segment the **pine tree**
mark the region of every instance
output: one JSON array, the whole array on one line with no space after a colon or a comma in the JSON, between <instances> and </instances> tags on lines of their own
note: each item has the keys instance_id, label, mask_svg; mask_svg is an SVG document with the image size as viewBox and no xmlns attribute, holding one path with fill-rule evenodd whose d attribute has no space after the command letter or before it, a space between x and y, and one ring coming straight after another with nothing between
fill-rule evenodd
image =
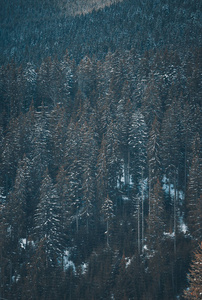
<instances>
[{"instance_id":1,"label":"pine tree","mask_svg":"<svg viewBox=\"0 0 202 300\"><path fill-rule=\"evenodd\" d=\"M183 111L182 124L182 135L184 147L184 180L183 187L184 195L184 199L186 199L187 186L187 182L188 172L191 162L192 142L194 134L194 117L192 113L191 108L188 102L187 101L184 105Z\"/></svg>"},{"instance_id":2,"label":"pine tree","mask_svg":"<svg viewBox=\"0 0 202 300\"><path fill-rule=\"evenodd\" d=\"M71 212L72 214L69 192L69 188L67 176L64 166L62 165L59 169L58 173L56 177L56 182L55 186L58 196L58 204L60 208L60 213L59 217L61 232L61 236L62 236L64 240L68 237L68 231L71 221ZM63 256L62 258L62 264L63 262Z\"/></svg>"},{"instance_id":3,"label":"pine tree","mask_svg":"<svg viewBox=\"0 0 202 300\"><path fill-rule=\"evenodd\" d=\"M47 257L45 243L45 238L42 238L39 243L36 252L29 261L26 266L27 271L27 275L25 279L25 283L24 284L25 288L22 294L22 299L38 299L44 297L47 293L48 288L47 285L49 279L48 278L48 271L50 271L47 267Z\"/></svg>"},{"instance_id":4,"label":"pine tree","mask_svg":"<svg viewBox=\"0 0 202 300\"><path fill-rule=\"evenodd\" d=\"M3 94L2 94L4 101L4 106L6 111L7 117L6 123L12 118L16 118L23 109L23 99L25 94L24 91L25 85L24 78L22 70L22 67L18 68L15 63L13 59L4 69L3 67L3 77L2 88Z\"/></svg>"},{"instance_id":5,"label":"pine tree","mask_svg":"<svg viewBox=\"0 0 202 300\"><path fill-rule=\"evenodd\" d=\"M31 158L32 171L33 185L34 187L35 185L35 190L38 190L39 185L40 186L43 175L47 167L50 163L51 158L49 144L51 135L50 128L50 114L49 114L47 106L45 106L42 102L42 106L37 109L39 110L35 112L35 120L36 120L33 126L33 130L31 138L32 138L31 143L32 150L30 154Z\"/></svg>"},{"instance_id":6,"label":"pine tree","mask_svg":"<svg viewBox=\"0 0 202 300\"><path fill-rule=\"evenodd\" d=\"M201 189L202 191L201 182L201 166L200 145L200 140L199 135L197 135L193 146L193 156L191 168L189 174L189 180L187 190L187 199L186 199L188 211L188 226L192 235L198 241L200 241L202 235L201 231L202 225L202 215L201 194Z\"/></svg>"},{"instance_id":7,"label":"pine tree","mask_svg":"<svg viewBox=\"0 0 202 300\"><path fill-rule=\"evenodd\" d=\"M149 186L149 216L150 214L150 207L151 195L153 188L154 184L159 176L161 175L161 169L160 150L160 140L159 123L156 117L155 119L151 129L149 136L147 148L148 170L149 176L148 180Z\"/></svg>"},{"instance_id":8,"label":"pine tree","mask_svg":"<svg viewBox=\"0 0 202 300\"><path fill-rule=\"evenodd\" d=\"M131 121L129 132L129 144L131 151L131 162L132 160L131 168L131 172L133 177L133 181L135 185L139 185L140 189L138 190L141 190L140 183L140 179L142 179L143 180L146 169L146 157L147 135L147 127L142 114L138 109L138 111L134 112L132 116Z\"/></svg>"},{"instance_id":9,"label":"pine tree","mask_svg":"<svg viewBox=\"0 0 202 300\"><path fill-rule=\"evenodd\" d=\"M19 261L25 261L25 257L21 245L21 240L25 239L27 245L28 225L27 202L27 191L28 181L30 180L29 171L29 160L24 156L23 160L19 161L17 172L14 185L7 197L5 204L2 208L1 212L0 229L1 255L0 260L2 268L1 275L1 284L4 284L1 295L3 298L3 293L7 291L8 287L14 294L13 287L13 283L16 279L16 273L20 275L22 268L22 264L20 267Z\"/></svg>"},{"instance_id":10,"label":"pine tree","mask_svg":"<svg viewBox=\"0 0 202 300\"><path fill-rule=\"evenodd\" d=\"M65 162L67 174L68 189L69 199L69 209L71 216L71 221L76 223L76 231L78 234L79 226L79 222L82 205L82 196L83 198L82 189L82 177L84 169L83 163L82 152L82 145L83 137L81 129L78 122L74 123L72 119L68 126L67 139L65 145L66 152L65 153Z\"/></svg>"},{"instance_id":11,"label":"pine tree","mask_svg":"<svg viewBox=\"0 0 202 300\"><path fill-rule=\"evenodd\" d=\"M83 199L82 198L83 204L83 210L82 214L86 220L86 228L88 234L89 232L89 228L90 222L92 223L94 212L95 214L96 184L96 172L95 168L97 155L97 144L95 139L94 138L94 133L92 128L85 123L83 126L83 140L81 148L81 152L83 163L82 187Z\"/></svg>"},{"instance_id":12,"label":"pine tree","mask_svg":"<svg viewBox=\"0 0 202 300\"><path fill-rule=\"evenodd\" d=\"M113 203L110 199L108 195L107 196L104 201L102 207L102 213L104 217L104 219L106 223L106 231L105 233L107 237L107 245L109 248L109 243L110 229L111 221L114 216Z\"/></svg>"},{"instance_id":13,"label":"pine tree","mask_svg":"<svg viewBox=\"0 0 202 300\"><path fill-rule=\"evenodd\" d=\"M92 170L90 165L86 166L83 176L83 203L84 201L83 208L84 209L82 213L82 214L86 220L86 229L87 235L89 232L89 224L92 219L94 213L94 209L95 203L94 205L95 199L95 178L93 175Z\"/></svg>"},{"instance_id":14,"label":"pine tree","mask_svg":"<svg viewBox=\"0 0 202 300\"><path fill-rule=\"evenodd\" d=\"M119 101L119 102L117 106L117 110L116 115L117 125L119 129L118 139L119 143L120 151L122 157L123 164L122 168L124 173L124 183L127 187L129 186L130 178L131 157L130 159L131 152L129 147L130 141L129 137L130 123L132 110L132 106L130 100L124 98Z\"/></svg>"},{"instance_id":15,"label":"pine tree","mask_svg":"<svg viewBox=\"0 0 202 300\"><path fill-rule=\"evenodd\" d=\"M163 201L163 193L161 185L159 180L157 177L157 180L155 184L151 193L150 208L150 214L148 217L147 223L148 227L146 237L147 235L148 246L150 251L159 251L163 237L163 233L165 229L165 224L164 217L165 215Z\"/></svg>"},{"instance_id":16,"label":"pine tree","mask_svg":"<svg viewBox=\"0 0 202 300\"><path fill-rule=\"evenodd\" d=\"M46 106L49 102L50 103L52 104L55 99L51 92L54 87L54 84L52 87L51 76L52 65L53 63L51 57L46 58L41 64L39 69L37 73L37 97L36 102L37 106L41 105L41 102L45 103Z\"/></svg>"},{"instance_id":17,"label":"pine tree","mask_svg":"<svg viewBox=\"0 0 202 300\"><path fill-rule=\"evenodd\" d=\"M174 236L174 252L176 255L177 224L178 222L177 214L179 207L179 190L180 186L179 181L179 177L184 167L184 164L182 152L182 140L181 124L180 120L181 106L180 101L174 98L173 102L166 112L162 124L162 133L161 135L162 139L161 156L162 166L169 184L169 198L172 209L172 213L170 215L173 228ZM174 188L174 193L171 195L171 184Z\"/></svg>"},{"instance_id":18,"label":"pine tree","mask_svg":"<svg viewBox=\"0 0 202 300\"><path fill-rule=\"evenodd\" d=\"M55 173L57 173L59 166L63 165L64 164L65 152L65 144L67 137L67 121L64 108L57 105L53 111L52 112L50 118L50 132L51 132L49 144L50 152L50 156L52 157L51 162L51 168L50 168L53 175L55 175Z\"/></svg>"},{"instance_id":19,"label":"pine tree","mask_svg":"<svg viewBox=\"0 0 202 300\"><path fill-rule=\"evenodd\" d=\"M149 83L146 88L142 102L142 112L144 116L147 126L150 127L154 122L155 118L157 118L159 120L161 120L162 114L162 106L160 94L158 85L157 84L155 81L154 75L152 73L152 77L149 81Z\"/></svg>"},{"instance_id":20,"label":"pine tree","mask_svg":"<svg viewBox=\"0 0 202 300\"><path fill-rule=\"evenodd\" d=\"M179 175L181 170L181 166L184 166L183 161L182 149L181 150L182 142L182 135L180 117L182 111L180 103L175 97L172 104L166 112L162 124L162 132L161 136L162 140L161 155L162 165L165 171L165 175L169 177L169 183L174 184L178 189L179 179Z\"/></svg>"},{"instance_id":21,"label":"pine tree","mask_svg":"<svg viewBox=\"0 0 202 300\"><path fill-rule=\"evenodd\" d=\"M137 244L138 254L140 254L142 249L141 246L141 199L138 193L137 195L135 190L135 195L132 196L133 212L133 216L135 219L136 226L137 230L136 241L137 239Z\"/></svg>"},{"instance_id":22,"label":"pine tree","mask_svg":"<svg viewBox=\"0 0 202 300\"><path fill-rule=\"evenodd\" d=\"M85 56L80 62L80 63L77 70L78 84L79 89L84 93L86 97L88 97L90 96L90 92L94 89L95 81L95 73L94 66L92 62L89 57Z\"/></svg>"},{"instance_id":23,"label":"pine tree","mask_svg":"<svg viewBox=\"0 0 202 300\"><path fill-rule=\"evenodd\" d=\"M184 297L185 299L194 300L202 299L202 243L201 243L198 250L194 252L194 257L191 264L188 277L189 281L189 288L184 291Z\"/></svg>"},{"instance_id":24,"label":"pine tree","mask_svg":"<svg viewBox=\"0 0 202 300\"><path fill-rule=\"evenodd\" d=\"M147 127L143 116L139 110L132 114L130 129L129 134L129 143L131 155L131 166L130 168L132 176L134 187L138 196L138 229L140 224L139 222L140 210L140 199L141 201L141 224L142 236L141 234L142 246L144 242L144 221L145 223L144 213L146 184L145 178L146 172L146 156L147 134ZM138 242L140 237L138 232ZM138 231L139 233L139 228Z\"/></svg>"},{"instance_id":25,"label":"pine tree","mask_svg":"<svg viewBox=\"0 0 202 300\"><path fill-rule=\"evenodd\" d=\"M11 120L7 128L7 133L4 138L3 140L2 147L2 168L4 175L4 180L6 188L6 194L8 193L9 189L13 186L14 182L13 183L18 165L18 161L23 158L22 157L23 153L21 153L21 137L20 126L20 122L19 118L15 119L11 119Z\"/></svg>"},{"instance_id":26,"label":"pine tree","mask_svg":"<svg viewBox=\"0 0 202 300\"><path fill-rule=\"evenodd\" d=\"M104 135L103 137L100 149L98 154L97 163L96 185L97 189L97 194L99 201L99 202L98 206L100 210L102 205L103 199L107 198L106 197L108 192L108 174L106 158L106 141Z\"/></svg>"},{"instance_id":27,"label":"pine tree","mask_svg":"<svg viewBox=\"0 0 202 300\"><path fill-rule=\"evenodd\" d=\"M40 197L39 202L37 206L34 218L35 222L34 232L36 237L36 241L39 242L44 239L45 247L45 251L47 258L47 265L58 265L58 259L62 259L61 258L63 247L63 238L65 238L61 236L62 231L60 219L61 213L61 208L60 204L58 200L58 195L56 190L49 175L48 170L45 171L44 178L41 183L40 192Z\"/></svg>"},{"instance_id":28,"label":"pine tree","mask_svg":"<svg viewBox=\"0 0 202 300\"><path fill-rule=\"evenodd\" d=\"M120 188L120 179L122 171L122 163L120 149L120 143L118 137L118 127L116 123L112 121L111 122L107 128L106 139L106 161L108 172L108 183L110 191L110 194L114 194L117 188L117 183Z\"/></svg>"},{"instance_id":29,"label":"pine tree","mask_svg":"<svg viewBox=\"0 0 202 300\"><path fill-rule=\"evenodd\" d=\"M59 267L54 267L54 268L47 264L49 258L46 251L46 238L41 239L32 256L30 260L26 265L26 276L24 280L23 284L21 284L21 300L32 299L48 299L52 300L57 299L61 299L64 295L62 292L62 288L64 279L64 275L63 270Z\"/></svg>"},{"instance_id":30,"label":"pine tree","mask_svg":"<svg viewBox=\"0 0 202 300\"><path fill-rule=\"evenodd\" d=\"M25 67L24 71L25 85L24 106L23 104L24 108L25 111L29 110L29 108L33 100L36 96L37 82L37 75L36 68L34 64L30 62L28 62Z\"/></svg>"},{"instance_id":31,"label":"pine tree","mask_svg":"<svg viewBox=\"0 0 202 300\"><path fill-rule=\"evenodd\" d=\"M20 238L24 238L27 237L27 209L28 201L27 197L28 191L27 192L28 183L29 179L30 181L30 171L29 166L30 168L30 163L28 159L24 156L23 160L19 162L19 166L18 167L14 186L11 193L9 195L8 200L9 198L8 204L10 213L8 214L11 214L9 218L10 218L9 222L11 234L11 239L14 240L19 241Z\"/></svg>"}]
</instances>

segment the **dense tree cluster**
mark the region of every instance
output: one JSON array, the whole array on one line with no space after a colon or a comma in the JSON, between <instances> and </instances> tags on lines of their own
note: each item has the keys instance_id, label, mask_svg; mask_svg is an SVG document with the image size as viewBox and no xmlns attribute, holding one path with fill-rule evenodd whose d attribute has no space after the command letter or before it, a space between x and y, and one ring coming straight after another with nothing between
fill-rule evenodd
<instances>
[{"instance_id":1,"label":"dense tree cluster","mask_svg":"<svg viewBox=\"0 0 202 300\"><path fill-rule=\"evenodd\" d=\"M196 40L195 29L199 27L198 16L200 5L198 1L182 1L183 12L171 1L135 1L127 0L100 11L70 19L67 23L59 11L54 24L55 31L48 37L52 22L50 7L45 0L41 9L37 1L32 4L22 2L12 14L17 16L25 7L38 24L36 37L41 41L34 42L35 31L31 32L31 22L19 38L20 27L13 29L14 19L7 23L11 28L3 27L4 55L9 52L7 30L16 36L20 44L26 36L32 39L29 55L22 59L24 50L19 48L13 58L1 65L0 70L0 179L0 298L11 299L165 299L170 300L184 294L188 297L194 288L195 260L191 266L190 289L184 292L188 284L187 277L191 254L202 240L201 160L201 84L200 80L201 58L200 37ZM68 38L69 53L64 51L65 43L61 43L58 57L54 55L54 42L58 44L63 32ZM174 35L180 37L175 50L172 46ZM98 25L103 16L106 21L101 32ZM10 1L6 1L4 11L11 9ZM46 45L50 56L41 50ZM190 9L193 17L185 20ZM157 28L152 28L156 14ZM42 41L44 35L53 41ZM38 27L43 27L43 21L47 26L44 31ZM106 48L100 47L108 39ZM73 28L65 33L70 23ZM40 20L41 15L48 18L44 21ZM200 258L201 252L197 252L196 258ZM150 43L144 34L150 36ZM34 15L40 9L40 15Z\"/></svg>"},{"instance_id":2,"label":"dense tree cluster","mask_svg":"<svg viewBox=\"0 0 202 300\"><path fill-rule=\"evenodd\" d=\"M171 0L152 1L148 0L129 0L119 1L95 0L97 6L98 2L102 6L108 2L114 2L110 7L106 6L102 9L98 10L93 10L91 14L86 14L87 10L91 10L93 0L84 1L78 0L43 0L43 3L39 0L32 1L28 0L23 0L13 3L13 0L2 0L0 13L1 39L0 49L1 53L0 62L1 64L13 58L19 62L25 59L36 64L42 61L45 57L57 55L61 59L64 54L66 49L69 49L71 56L78 62L87 55L92 58L95 54L99 59L103 59L109 51L115 51L116 49L129 50L133 48L139 53L144 53L144 51L156 48L183 49L188 46L201 45L201 1L193 0L183 0L179 1ZM85 12L74 17L68 15L68 13L75 14L80 10ZM141 71L146 74L148 70L146 67Z\"/></svg>"}]
</instances>

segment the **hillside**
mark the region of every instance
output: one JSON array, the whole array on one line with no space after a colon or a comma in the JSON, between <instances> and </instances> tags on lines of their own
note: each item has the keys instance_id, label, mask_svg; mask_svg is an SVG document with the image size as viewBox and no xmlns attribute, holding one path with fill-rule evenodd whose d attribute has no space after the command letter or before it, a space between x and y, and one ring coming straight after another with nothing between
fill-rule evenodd
<instances>
[{"instance_id":1,"label":"hillside","mask_svg":"<svg viewBox=\"0 0 202 300\"><path fill-rule=\"evenodd\" d=\"M71 57L78 62L86 55L103 59L109 51L121 50L125 51L133 48L136 52L141 54L148 50L165 48L179 51L191 47L197 47L201 45L201 9L200 2L194 1L189 5L185 0L177 3L173 0L165 1L144 2L127 0L110 6L98 11L94 11L90 14L78 15L75 17L66 15L64 11L60 6L49 0L43 1L43 6L40 1L31 2L23 0L21 5L15 4L11 1L7 1L3 0L1 14L1 41L0 50L2 54L0 60L1 65L13 58L18 64L29 61L37 64L45 58L49 56L56 56L61 59L67 48Z\"/></svg>"},{"instance_id":2,"label":"hillside","mask_svg":"<svg viewBox=\"0 0 202 300\"><path fill-rule=\"evenodd\" d=\"M201 100L202 96L201 77L202 48L201 33L201 1L148 0L142 1L127 0L106 2L102 1L80 1L68 2L55 0L33 1L2 1L0 13L1 54L0 61L0 273L0 299L14 300L54 300L149 299L153 300L192 299L192 295L200 295L200 270L202 231L201 170Z\"/></svg>"},{"instance_id":3,"label":"hillside","mask_svg":"<svg viewBox=\"0 0 202 300\"><path fill-rule=\"evenodd\" d=\"M80 15L83 14L87 14L93 11L93 10L97 10L102 9L113 4L118 2L122 2L124 0L90 0L86 1L78 0L70 0L68 1L59 1L58 4L61 8L63 12L67 15L74 15L74 16L78 14Z\"/></svg>"}]
</instances>

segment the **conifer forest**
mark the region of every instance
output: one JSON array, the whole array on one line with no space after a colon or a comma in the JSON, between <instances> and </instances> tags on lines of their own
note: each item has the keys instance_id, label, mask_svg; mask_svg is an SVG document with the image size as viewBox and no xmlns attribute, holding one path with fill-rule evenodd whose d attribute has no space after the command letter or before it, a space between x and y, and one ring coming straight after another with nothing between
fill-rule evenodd
<instances>
[{"instance_id":1,"label":"conifer forest","mask_svg":"<svg viewBox=\"0 0 202 300\"><path fill-rule=\"evenodd\" d=\"M0 0L0 7L0 300L149 300L202 299L202 184L201 157L202 41L202 1L198 0L56 0Z\"/></svg>"}]
</instances>

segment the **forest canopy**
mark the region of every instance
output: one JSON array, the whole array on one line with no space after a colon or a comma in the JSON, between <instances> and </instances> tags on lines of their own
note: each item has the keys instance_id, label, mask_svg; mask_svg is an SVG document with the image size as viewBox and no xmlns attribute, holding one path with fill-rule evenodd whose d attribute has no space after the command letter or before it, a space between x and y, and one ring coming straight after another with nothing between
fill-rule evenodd
<instances>
[{"instance_id":1,"label":"forest canopy","mask_svg":"<svg viewBox=\"0 0 202 300\"><path fill-rule=\"evenodd\" d=\"M22 1L13 3L3 0L0 12L1 35L0 82L0 279L0 299L121 299L192 299L194 268L200 258L202 237L201 164L201 23L201 1L175 1L171 0L151 1L113 1L108 7L104 1L102 9L91 9L91 2L86 2L85 10L79 1L74 2L70 17L59 5L61 1ZM200 294L200 275L196 291ZM77 14L79 8L83 13Z\"/></svg>"}]
</instances>

